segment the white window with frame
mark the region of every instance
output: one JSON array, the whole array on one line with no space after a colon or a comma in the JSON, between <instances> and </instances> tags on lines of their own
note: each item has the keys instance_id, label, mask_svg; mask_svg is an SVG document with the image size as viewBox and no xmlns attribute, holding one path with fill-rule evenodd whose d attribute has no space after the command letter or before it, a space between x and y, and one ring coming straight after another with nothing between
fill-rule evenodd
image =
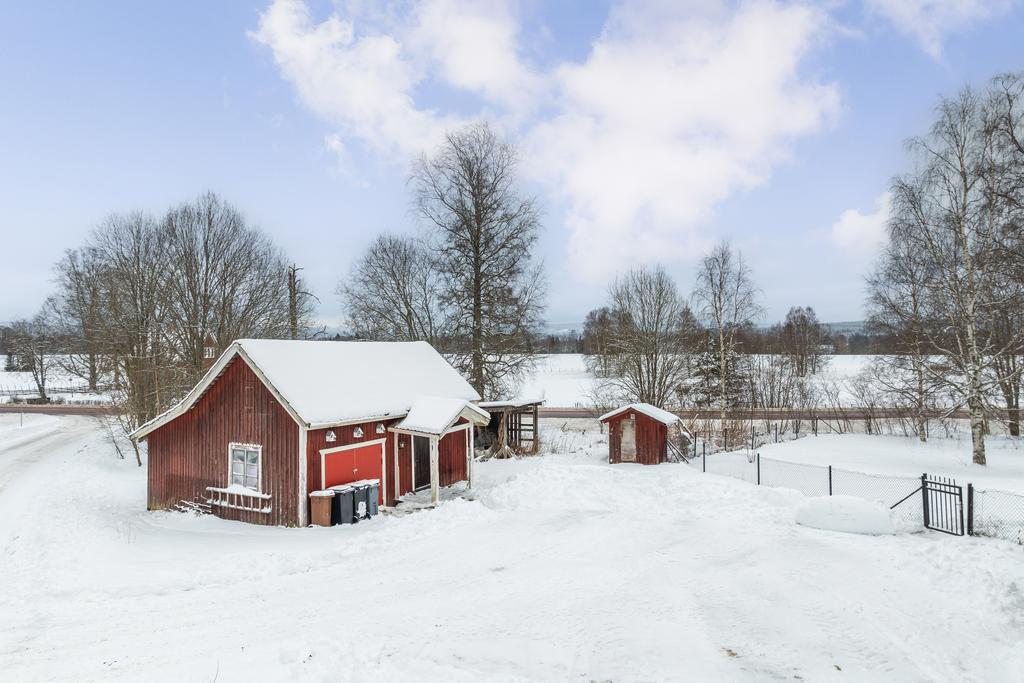
<instances>
[{"instance_id":1,"label":"white window with frame","mask_svg":"<svg viewBox=\"0 0 1024 683\"><path fill-rule=\"evenodd\" d=\"M229 486L241 486L261 493L261 459L262 447L258 445L232 443L229 447Z\"/></svg>"}]
</instances>

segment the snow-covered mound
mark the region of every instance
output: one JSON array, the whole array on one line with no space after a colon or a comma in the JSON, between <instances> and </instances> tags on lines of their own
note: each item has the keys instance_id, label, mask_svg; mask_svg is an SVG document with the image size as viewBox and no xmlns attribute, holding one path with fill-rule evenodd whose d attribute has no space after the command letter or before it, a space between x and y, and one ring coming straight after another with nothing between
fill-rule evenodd
<instances>
[{"instance_id":1,"label":"snow-covered mound","mask_svg":"<svg viewBox=\"0 0 1024 683\"><path fill-rule=\"evenodd\" d=\"M893 534L894 530L889 509L879 503L850 496L840 496L812 497L797 509L795 517L796 523L807 527L852 533L872 535L884 535Z\"/></svg>"}]
</instances>

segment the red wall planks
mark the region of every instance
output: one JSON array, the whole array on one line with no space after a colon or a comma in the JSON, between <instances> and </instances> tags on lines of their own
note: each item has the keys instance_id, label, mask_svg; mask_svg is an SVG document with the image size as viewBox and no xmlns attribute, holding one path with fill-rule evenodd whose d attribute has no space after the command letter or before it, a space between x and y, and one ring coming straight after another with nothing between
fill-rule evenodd
<instances>
[{"instance_id":1,"label":"red wall planks","mask_svg":"<svg viewBox=\"0 0 1024 683\"><path fill-rule=\"evenodd\" d=\"M399 495L404 495L413 491L412 472L412 441L410 436L405 434L398 434L399 454L398 453L399 468Z\"/></svg>"},{"instance_id":2,"label":"red wall planks","mask_svg":"<svg viewBox=\"0 0 1024 683\"><path fill-rule=\"evenodd\" d=\"M621 425L624 420L628 420L631 414L635 416L636 452L636 462L642 464L658 464L667 460L667 449L668 429L665 424L636 411L631 412L627 411L608 420L609 438L609 463L621 463Z\"/></svg>"},{"instance_id":3,"label":"red wall planks","mask_svg":"<svg viewBox=\"0 0 1024 683\"><path fill-rule=\"evenodd\" d=\"M439 441L439 482L441 486L448 486L467 479L466 446L467 433L464 429L447 434Z\"/></svg>"},{"instance_id":4,"label":"red wall planks","mask_svg":"<svg viewBox=\"0 0 1024 683\"><path fill-rule=\"evenodd\" d=\"M298 425L241 358L235 358L191 410L148 435L148 509L170 508L180 501L205 501L208 497L207 486L225 487L229 485L229 444L233 442L262 445L262 491L271 495L271 513L253 512L214 507L214 513L225 518L272 525L294 525L298 523Z\"/></svg>"}]
</instances>

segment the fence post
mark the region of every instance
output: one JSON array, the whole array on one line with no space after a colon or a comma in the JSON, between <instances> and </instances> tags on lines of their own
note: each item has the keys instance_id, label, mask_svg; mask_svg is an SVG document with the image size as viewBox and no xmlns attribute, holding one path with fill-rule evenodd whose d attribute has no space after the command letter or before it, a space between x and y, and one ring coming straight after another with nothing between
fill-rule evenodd
<instances>
[{"instance_id":1,"label":"fence post","mask_svg":"<svg viewBox=\"0 0 1024 683\"><path fill-rule=\"evenodd\" d=\"M728 451L728 428L723 426L723 450Z\"/></svg>"},{"instance_id":2,"label":"fence post","mask_svg":"<svg viewBox=\"0 0 1024 683\"><path fill-rule=\"evenodd\" d=\"M967 535L974 536L974 488L972 483L968 483L967 488Z\"/></svg>"},{"instance_id":3,"label":"fence post","mask_svg":"<svg viewBox=\"0 0 1024 683\"><path fill-rule=\"evenodd\" d=\"M817 421L818 419L816 415L817 414L815 414L812 419L813 431L813 435L816 437L818 434L818 425Z\"/></svg>"},{"instance_id":4,"label":"fence post","mask_svg":"<svg viewBox=\"0 0 1024 683\"><path fill-rule=\"evenodd\" d=\"M833 486L832 467L830 464L828 467L828 495L831 496L833 495Z\"/></svg>"},{"instance_id":5,"label":"fence post","mask_svg":"<svg viewBox=\"0 0 1024 683\"><path fill-rule=\"evenodd\" d=\"M753 424L751 424L751 450L755 450L755 428Z\"/></svg>"},{"instance_id":6,"label":"fence post","mask_svg":"<svg viewBox=\"0 0 1024 683\"><path fill-rule=\"evenodd\" d=\"M761 485L761 466L760 455L758 452L756 456L757 470L757 485Z\"/></svg>"},{"instance_id":7,"label":"fence post","mask_svg":"<svg viewBox=\"0 0 1024 683\"><path fill-rule=\"evenodd\" d=\"M924 527L928 528L930 523L929 514L927 491L926 485L927 481L927 475L925 472L921 477L922 506Z\"/></svg>"},{"instance_id":8,"label":"fence post","mask_svg":"<svg viewBox=\"0 0 1024 683\"><path fill-rule=\"evenodd\" d=\"M702 444L702 472L706 473L706 440Z\"/></svg>"},{"instance_id":9,"label":"fence post","mask_svg":"<svg viewBox=\"0 0 1024 683\"><path fill-rule=\"evenodd\" d=\"M696 457L697 455L697 440L699 433L697 430L694 430L693 439L693 456Z\"/></svg>"},{"instance_id":10,"label":"fence post","mask_svg":"<svg viewBox=\"0 0 1024 683\"><path fill-rule=\"evenodd\" d=\"M779 425L777 422L775 425L775 443L779 443Z\"/></svg>"}]
</instances>

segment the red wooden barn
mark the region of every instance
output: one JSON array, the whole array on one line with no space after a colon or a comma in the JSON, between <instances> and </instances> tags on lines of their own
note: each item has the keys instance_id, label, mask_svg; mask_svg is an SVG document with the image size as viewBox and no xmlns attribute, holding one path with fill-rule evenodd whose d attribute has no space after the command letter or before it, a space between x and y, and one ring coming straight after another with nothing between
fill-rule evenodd
<instances>
[{"instance_id":1,"label":"red wooden barn","mask_svg":"<svg viewBox=\"0 0 1024 683\"><path fill-rule=\"evenodd\" d=\"M646 403L635 403L614 410L601 416L599 420L608 425L609 435L609 463L633 462L643 464L659 464L668 460L669 430L679 424L681 418L671 413Z\"/></svg>"},{"instance_id":2,"label":"red wooden barn","mask_svg":"<svg viewBox=\"0 0 1024 683\"><path fill-rule=\"evenodd\" d=\"M237 340L220 356L197 385L178 405L137 429L131 437L148 442L148 509L161 509L192 502L207 503L218 516L261 524L306 526L309 521L309 492L339 484L366 479L380 480L380 504L387 506L411 491L430 489L436 502L439 487L472 478L473 425L488 424L489 414L471 402L481 398L453 367L426 342L347 342L264 340Z\"/></svg>"}]
</instances>

